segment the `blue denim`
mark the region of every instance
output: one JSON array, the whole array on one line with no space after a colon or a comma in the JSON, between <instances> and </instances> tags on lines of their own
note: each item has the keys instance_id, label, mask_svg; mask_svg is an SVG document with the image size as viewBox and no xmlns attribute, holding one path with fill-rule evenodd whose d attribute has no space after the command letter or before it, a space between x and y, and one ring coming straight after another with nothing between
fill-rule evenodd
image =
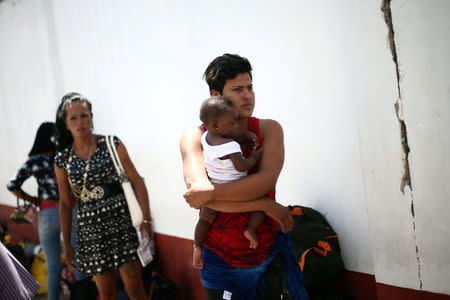
<instances>
[{"instance_id":1,"label":"blue denim","mask_svg":"<svg viewBox=\"0 0 450 300\"><path fill-rule=\"evenodd\" d=\"M298 263L293 255L289 236L279 231L275 242L271 247L267 258L261 263L255 266L244 268L240 268L231 266L221 257L212 250L204 246L202 248L202 254L205 265L200 271L201 279L203 286L210 289L225 290L231 292L240 298L249 300L255 299L258 289L262 291L264 287L260 285L260 280L264 275L269 264L278 255L280 255L287 286L293 300L309 300L308 296L304 287L303 276Z\"/></svg>"},{"instance_id":2,"label":"blue denim","mask_svg":"<svg viewBox=\"0 0 450 300\"><path fill-rule=\"evenodd\" d=\"M61 250L59 208L57 207L45 209L41 210L39 214L39 238L46 258L47 266L47 293L48 300L58 300L60 291L60 276L62 267L61 260ZM76 229L77 225L76 218L76 207L72 211L72 223L71 244L74 249L75 257L76 255ZM88 279L87 275L74 269L74 273L76 280Z\"/></svg>"}]
</instances>

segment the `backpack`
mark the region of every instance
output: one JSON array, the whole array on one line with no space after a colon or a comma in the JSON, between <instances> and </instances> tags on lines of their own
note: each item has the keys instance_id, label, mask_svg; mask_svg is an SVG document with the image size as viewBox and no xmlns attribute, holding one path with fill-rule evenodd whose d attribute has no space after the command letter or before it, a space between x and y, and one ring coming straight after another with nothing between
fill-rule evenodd
<instances>
[{"instance_id":1,"label":"backpack","mask_svg":"<svg viewBox=\"0 0 450 300\"><path fill-rule=\"evenodd\" d=\"M290 235L292 248L294 254L298 261L304 277L304 285L307 290L324 289L328 285L340 277L346 271L341 256L341 251L338 236L326 220L324 216L317 211L311 208L302 206L288 206L294 222L294 227Z\"/></svg>"}]
</instances>

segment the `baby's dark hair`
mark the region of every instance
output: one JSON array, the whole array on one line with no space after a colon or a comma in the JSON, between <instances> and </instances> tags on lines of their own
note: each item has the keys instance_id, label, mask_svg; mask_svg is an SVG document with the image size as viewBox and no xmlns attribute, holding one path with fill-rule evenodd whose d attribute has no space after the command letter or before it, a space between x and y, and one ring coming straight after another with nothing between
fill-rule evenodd
<instances>
[{"instance_id":1,"label":"baby's dark hair","mask_svg":"<svg viewBox=\"0 0 450 300\"><path fill-rule=\"evenodd\" d=\"M236 110L231 101L221 96L214 96L205 100L202 104L200 110L200 120L206 125L212 120L225 113Z\"/></svg>"}]
</instances>

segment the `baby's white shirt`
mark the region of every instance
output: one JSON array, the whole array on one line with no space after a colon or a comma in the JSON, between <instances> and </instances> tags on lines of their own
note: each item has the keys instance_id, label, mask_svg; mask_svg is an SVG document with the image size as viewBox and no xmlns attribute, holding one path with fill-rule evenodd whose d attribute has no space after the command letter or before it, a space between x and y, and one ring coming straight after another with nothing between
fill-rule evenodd
<instances>
[{"instance_id":1,"label":"baby's white shirt","mask_svg":"<svg viewBox=\"0 0 450 300\"><path fill-rule=\"evenodd\" d=\"M205 159L205 163L206 171L208 175L212 182L217 183L222 183L232 181L246 176L248 172L241 172L236 170L230 158L222 160L218 158L220 158L233 153L242 153L240 145L237 142L233 141L220 145L212 146L207 143L206 138L208 132L207 131L203 133L201 139L201 143L203 147L203 152Z\"/></svg>"}]
</instances>

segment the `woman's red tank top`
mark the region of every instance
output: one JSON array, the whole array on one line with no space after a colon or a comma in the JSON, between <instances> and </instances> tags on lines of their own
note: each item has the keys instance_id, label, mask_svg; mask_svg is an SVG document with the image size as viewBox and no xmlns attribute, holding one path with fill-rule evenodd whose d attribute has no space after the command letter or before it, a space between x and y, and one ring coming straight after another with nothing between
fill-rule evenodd
<instances>
[{"instance_id":1,"label":"woman's red tank top","mask_svg":"<svg viewBox=\"0 0 450 300\"><path fill-rule=\"evenodd\" d=\"M269 249L275 240L277 229L276 222L266 215L263 223L258 227L257 232L259 242L257 250L249 248L249 241L245 238L243 234L248 225L249 217L249 213L218 213L216 218L210 228L204 245L215 252L232 266L237 267L247 267L254 266L264 261L269 252ZM248 122L249 130L257 134L259 147L262 145L262 139L259 124L259 119L250 116ZM243 153L244 157L250 157L251 148L248 142ZM275 189L266 195L275 201ZM257 168L253 168L249 173L250 174L255 172Z\"/></svg>"}]
</instances>

